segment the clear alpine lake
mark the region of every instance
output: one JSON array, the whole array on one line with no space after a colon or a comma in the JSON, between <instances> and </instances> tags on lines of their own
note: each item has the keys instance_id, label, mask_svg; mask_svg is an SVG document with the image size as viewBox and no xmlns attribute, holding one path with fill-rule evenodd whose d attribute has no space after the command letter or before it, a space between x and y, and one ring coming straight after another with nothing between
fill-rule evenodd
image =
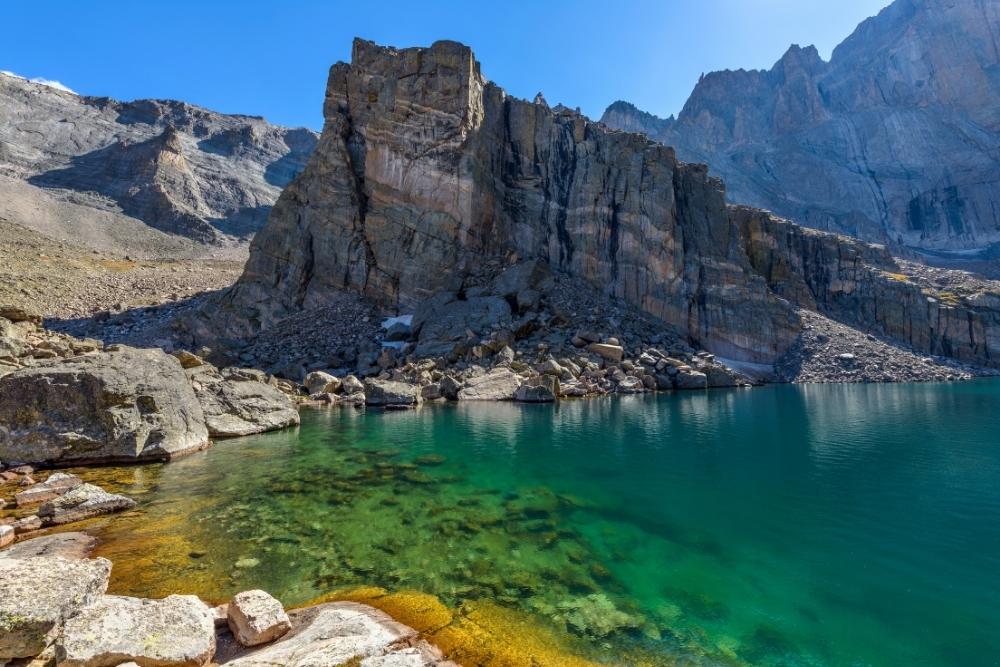
<instances>
[{"instance_id":1,"label":"clear alpine lake","mask_svg":"<svg viewBox=\"0 0 1000 667\"><path fill-rule=\"evenodd\" d=\"M93 521L88 528L103 540L98 553L114 561L111 592L149 596L189 591L212 601L259 586L293 606L339 590L348 598L372 587L429 594L458 616L513 614L523 628L536 627L559 639L562 652L611 664L697 664L931 666L996 664L1000 645L1000 380L939 385L788 386L562 402L555 406L457 403L406 411L304 410L301 428L216 443L211 449L167 465L81 470L80 474L141 501L137 513Z\"/></svg>"}]
</instances>

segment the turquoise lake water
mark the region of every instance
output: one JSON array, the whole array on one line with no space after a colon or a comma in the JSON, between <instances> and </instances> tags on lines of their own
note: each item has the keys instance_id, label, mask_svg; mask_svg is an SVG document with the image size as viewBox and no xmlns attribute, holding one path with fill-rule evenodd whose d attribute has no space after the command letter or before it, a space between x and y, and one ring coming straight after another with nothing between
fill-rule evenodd
<instances>
[{"instance_id":1,"label":"turquoise lake water","mask_svg":"<svg viewBox=\"0 0 1000 667\"><path fill-rule=\"evenodd\" d=\"M116 489L132 493L142 502L143 522L110 521L100 530L120 574L112 589L138 594L173 593L180 583L205 597L219 599L250 586L263 587L293 605L336 588L362 584L430 592L452 607L483 598L526 613L593 648L591 657L616 664L631 646L669 662L706 664L927 666L992 665L1000 662L1000 381L941 385L789 386L563 402L555 406L453 403L404 412L307 411L298 430L217 443L211 450L165 466L123 469Z\"/></svg>"}]
</instances>

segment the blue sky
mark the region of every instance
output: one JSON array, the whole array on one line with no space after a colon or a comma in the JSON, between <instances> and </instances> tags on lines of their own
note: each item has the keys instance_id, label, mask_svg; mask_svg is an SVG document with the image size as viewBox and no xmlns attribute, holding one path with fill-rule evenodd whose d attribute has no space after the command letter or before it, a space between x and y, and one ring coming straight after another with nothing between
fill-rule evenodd
<instances>
[{"instance_id":1,"label":"blue sky","mask_svg":"<svg viewBox=\"0 0 1000 667\"><path fill-rule=\"evenodd\" d=\"M5 0L2 12L6 29L0 45L0 70L59 81L82 94L105 95L124 100L147 97L180 99L224 112L262 115L276 123L320 128L323 92L329 65L349 58L354 35L397 46L426 45L437 39L456 39L473 47L487 77L521 98L543 91L550 103L562 102L596 118L611 101L624 98L661 117L679 111L701 73L724 68L769 68L792 43L816 45L825 59L861 20L878 12L889 0L669 0L651 1L568 0L493 2L395 2L278 0Z\"/></svg>"}]
</instances>

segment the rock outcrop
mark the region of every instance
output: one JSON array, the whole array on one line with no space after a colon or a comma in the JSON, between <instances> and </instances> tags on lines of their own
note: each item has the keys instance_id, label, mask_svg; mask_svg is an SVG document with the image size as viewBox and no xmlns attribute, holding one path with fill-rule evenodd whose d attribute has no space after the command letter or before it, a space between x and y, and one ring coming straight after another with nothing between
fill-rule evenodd
<instances>
[{"instance_id":1,"label":"rock outcrop","mask_svg":"<svg viewBox=\"0 0 1000 667\"><path fill-rule=\"evenodd\" d=\"M19 370L0 378L0 441L0 460L70 464L166 460L208 446L208 433L202 408L179 362L160 350L144 350L114 346L107 351L66 359L57 359Z\"/></svg>"},{"instance_id":2,"label":"rock outcrop","mask_svg":"<svg viewBox=\"0 0 1000 667\"><path fill-rule=\"evenodd\" d=\"M701 166L679 163L672 150L635 135L610 132L575 113L515 99L484 79L470 49L454 42L438 42L428 48L393 49L356 39L352 64L339 63L331 69L324 111L326 121L319 145L304 172L284 190L265 229L255 237L244 276L219 302L212 325L203 327L201 333L243 338L300 309L324 306L342 289L359 291L389 308L407 309L442 291L461 291L464 278L486 259L535 258L671 324L700 345L730 357L770 363L794 340L799 324L793 309L769 292L743 255L738 233L727 218L722 185Z\"/></svg>"},{"instance_id":3,"label":"rock outcrop","mask_svg":"<svg viewBox=\"0 0 1000 667\"><path fill-rule=\"evenodd\" d=\"M726 182L731 201L763 207L807 226L849 234L867 240L932 251L983 250L1000 242L1000 79L995 75L1000 63L1000 5L991 0L897 0L877 15L863 22L824 62L814 47L793 46L770 71L721 71L703 76L677 118L659 119L621 101L610 106L601 120L611 128L644 133L676 149L681 159L705 163Z\"/></svg>"},{"instance_id":4,"label":"rock outcrop","mask_svg":"<svg viewBox=\"0 0 1000 667\"><path fill-rule=\"evenodd\" d=\"M236 437L275 430L298 424L300 420L297 407L287 395L278 389L254 378L242 376L240 369L225 369L221 372L211 365L206 364L185 370L203 410L208 431L213 438Z\"/></svg>"},{"instance_id":5,"label":"rock outcrop","mask_svg":"<svg viewBox=\"0 0 1000 667\"><path fill-rule=\"evenodd\" d=\"M35 199L44 206L47 192L63 193L63 198L106 214L110 207L124 219L137 219L157 230L214 245L248 240L263 224L281 189L301 170L317 142L314 131L276 127L257 117L225 115L172 100L140 100L124 103L104 97L81 96L0 73L0 178L17 180L43 190ZM33 219L13 220L31 227Z\"/></svg>"}]
</instances>

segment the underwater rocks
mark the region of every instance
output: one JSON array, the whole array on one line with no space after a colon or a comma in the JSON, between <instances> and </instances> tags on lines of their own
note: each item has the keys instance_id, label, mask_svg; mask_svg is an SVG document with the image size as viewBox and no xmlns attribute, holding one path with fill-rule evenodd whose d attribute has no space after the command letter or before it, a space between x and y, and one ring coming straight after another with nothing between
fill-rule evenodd
<instances>
[{"instance_id":1,"label":"underwater rocks","mask_svg":"<svg viewBox=\"0 0 1000 667\"><path fill-rule=\"evenodd\" d=\"M202 409L178 361L160 350L143 350L113 345L108 351L43 363L16 371L0 378L0 424L6 428L0 441L0 460L8 460L68 464L95 462L132 462L169 459L207 446L208 436Z\"/></svg>"},{"instance_id":2,"label":"underwater rocks","mask_svg":"<svg viewBox=\"0 0 1000 667\"><path fill-rule=\"evenodd\" d=\"M15 495L15 501L19 508L52 500L79 486L83 483L79 476L57 472L50 475L45 482L33 485Z\"/></svg>"},{"instance_id":3,"label":"underwater rocks","mask_svg":"<svg viewBox=\"0 0 1000 667\"><path fill-rule=\"evenodd\" d=\"M127 661L160 667L200 667L212 659L216 646L215 627L210 607L193 595L172 595L160 600L104 595L82 608L66 622L63 634L57 645L60 667L111 667Z\"/></svg>"}]
</instances>

